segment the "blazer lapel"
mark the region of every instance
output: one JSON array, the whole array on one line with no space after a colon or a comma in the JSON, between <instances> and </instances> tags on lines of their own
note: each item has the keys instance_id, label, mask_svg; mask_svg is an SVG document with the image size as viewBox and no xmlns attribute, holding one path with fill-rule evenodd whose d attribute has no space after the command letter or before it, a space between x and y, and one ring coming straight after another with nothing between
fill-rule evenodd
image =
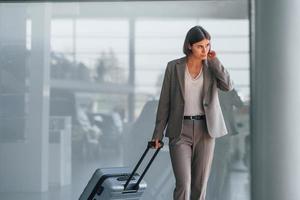
<instances>
[{"instance_id":1,"label":"blazer lapel","mask_svg":"<svg viewBox=\"0 0 300 200\"><path fill-rule=\"evenodd\" d=\"M203 100L207 102L206 103L210 101L208 93L209 92L209 88L211 84L211 75L209 69L207 60L204 60L203 63L203 79L204 77L203 85L203 89L204 93Z\"/></svg>"},{"instance_id":2,"label":"blazer lapel","mask_svg":"<svg viewBox=\"0 0 300 200\"><path fill-rule=\"evenodd\" d=\"M184 101L184 90L185 84L184 86L185 73L186 57L187 56L183 57L177 60L176 70L178 79L179 80L180 90L183 101Z\"/></svg>"}]
</instances>

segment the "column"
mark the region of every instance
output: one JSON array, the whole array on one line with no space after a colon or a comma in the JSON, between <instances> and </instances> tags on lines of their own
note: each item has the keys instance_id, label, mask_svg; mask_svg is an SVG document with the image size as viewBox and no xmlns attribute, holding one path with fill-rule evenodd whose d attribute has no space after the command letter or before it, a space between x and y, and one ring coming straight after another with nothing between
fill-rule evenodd
<instances>
[{"instance_id":1,"label":"column","mask_svg":"<svg viewBox=\"0 0 300 200\"><path fill-rule=\"evenodd\" d=\"M298 88L300 71L299 61L300 33L300 2L296 0L279 0L267 1L253 0L255 4L254 15L255 20L252 27L253 33L255 33L252 44L252 53L251 80L252 105L251 116L252 137L251 141L252 147L252 163L251 167L252 177L252 199L257 200L296 200L300 199L299 181L300 176L300 89Z\"/></svg>"},{"instance_id":2,"label":"column","mask_svg":"<svg viewBox=\"0 0 300 200\"><path fill-rule=\"evenodd\" d=\"M49 3L35 4L0 4L0 27L1 31L0 40L1 47L4 47L4 53L11 49L9 56L11 60L4 65L0 63L1 76L7 79L1 79L0 86L9 92L1 97L6 108L11 106L11 112L3 112L1 118L6 120L15 119L14 123L9 125L1 123L9 134L5 137L9 140L1 140L0 147L0 192L42 192L48 190L48 149L49 93L50 33L51 7ZM17 116L7 116L15 112L14 106L19 106L16 102L20 102L20 108L24 113ZM26 30L31 33L29 49L26 51ZM18 99L10 97L16 101L8 102L6 98L13 94L20 94ZM24 119L24 127L20 121L20 118ZM27 26L27 20L32 25ZM11 73L12 69L16 69ZM13 133L15 136L11 137Z\"/></svg>"}]
</instances>

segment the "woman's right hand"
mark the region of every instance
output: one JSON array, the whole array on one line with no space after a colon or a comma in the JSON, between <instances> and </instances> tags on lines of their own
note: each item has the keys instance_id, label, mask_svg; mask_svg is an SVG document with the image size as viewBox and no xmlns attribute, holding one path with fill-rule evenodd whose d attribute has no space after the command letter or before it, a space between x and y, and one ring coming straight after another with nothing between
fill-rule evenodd
<instances>
[{"instance_id":1,"label":"woman's right hand","mask_svg":"<svg viewBox=\"0 0 300 200\"><path fill-rule=\"evenodd\" d=\"M153 144L152 148L157 149L161 147L161 144L159 140L157 139L153 139L152 142L154 142L154 146Z\"/></svg>"}]
</instances>

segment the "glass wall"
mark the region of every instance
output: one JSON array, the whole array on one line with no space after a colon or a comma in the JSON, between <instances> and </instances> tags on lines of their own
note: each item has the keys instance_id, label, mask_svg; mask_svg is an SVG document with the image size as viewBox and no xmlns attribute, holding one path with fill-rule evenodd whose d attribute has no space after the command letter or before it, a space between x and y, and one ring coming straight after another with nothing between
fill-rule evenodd
<instances>
[{"instance_id":1,"label":"glass wall","mask_svg":"<svg viewBox=\"0 0 300 200\"><path fill-rule=\"evenodd\" d=\"M216 51L219 58L229 72L234 82L235 89L230 92L219 91L221 106L229 134L216 140L216 145L213 164L207 192L207 199L218 200L250 200L249 147L249 103L250 99L249 62L249 32L248 5L247 1L231 2L218 1L208 2L187 1L127 2L10 3L0 3L0 168L0 199L14 199L18 197L25 199L77 199L88 182L95 169L106 167L120 167L127 166L132 169L146 147L147 141L151 139L164 70L168 61L184 56L182 46L186 32L193 26L200 25L209 31L212 36L212 49ZM175 182L170 160L167 137L166 144L144 178L148 185L142 199L171 200Z\"/></svg>"}]
</instances>

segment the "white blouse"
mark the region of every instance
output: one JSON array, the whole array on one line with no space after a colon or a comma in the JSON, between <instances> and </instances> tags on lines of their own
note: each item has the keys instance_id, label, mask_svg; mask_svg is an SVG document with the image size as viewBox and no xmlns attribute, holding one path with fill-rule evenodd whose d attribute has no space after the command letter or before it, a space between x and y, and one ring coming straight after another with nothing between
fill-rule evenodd
<instances>
[{"instance_id":1,"label":"white blouse","mask_svg":"<svg viewBox=\"0 0 300 200\"><path fill-rule=\"evenodd\" d=\"M192 116L195 115L201 115L205 114L205 113L202 102L203 102L203 74L202 72L203 66L199 74L194 78L191 76L188 70L188 66L186 64L185 71L185 92L184 97L185 95L184 115Z\"/></svg>"}]
</instances>

